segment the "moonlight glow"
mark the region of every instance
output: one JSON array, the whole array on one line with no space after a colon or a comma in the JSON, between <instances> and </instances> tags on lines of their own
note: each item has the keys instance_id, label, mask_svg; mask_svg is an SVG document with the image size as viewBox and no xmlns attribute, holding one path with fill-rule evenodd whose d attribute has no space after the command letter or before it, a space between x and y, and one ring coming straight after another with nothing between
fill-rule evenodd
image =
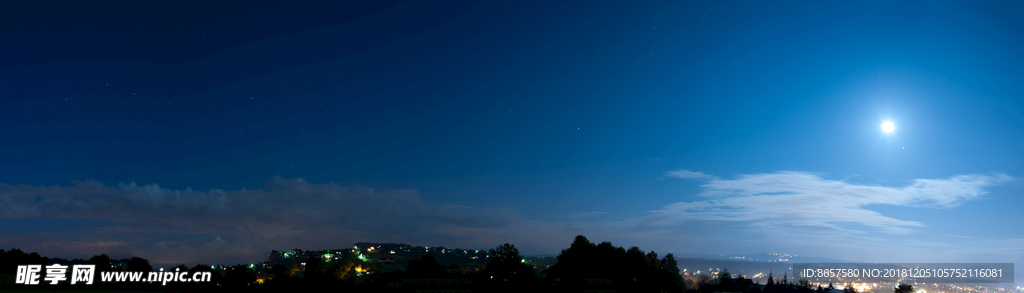
<instances>
[{"instance_id":1,"label":"moonlight glow","mask_svg":"<svg viewBox=\"0 0 1024 293\"><path fill-rule=\"evenodd\" d=\"M893 132L895 128L894 124L890 121L885 121L881 126L882 130L886 133L889 134Z\"/></svg>"}]
</instances>

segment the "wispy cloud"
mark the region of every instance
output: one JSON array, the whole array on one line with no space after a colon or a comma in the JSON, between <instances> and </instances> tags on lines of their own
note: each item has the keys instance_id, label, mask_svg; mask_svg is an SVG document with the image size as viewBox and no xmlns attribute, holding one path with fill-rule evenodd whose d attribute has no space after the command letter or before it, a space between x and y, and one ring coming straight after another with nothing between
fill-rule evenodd
<instances>
[{"instance_id":1,"label":"wispy cloud","mask_svg":"<svg viewBox=\"0 0 1024 293\"><path fill-rule=\"evenodd\" d=\"M38 186L0 184L0 219L84 219L116 224L98 227L83 235L58 235L27 233L20 239L36 239L32 242L10 240L0 244L58 253L75 250L68 244L83 245L94 248L98 252L115 253L112 248L124 253L151 255L154 261L211 261L210 257L230 256L225 261L260 260L272 249L345 247L356 241L388 241L437 244L480 243L491 239L478 239L484 232L493 235L506 230L519 214L509 209L433 205L423 202L415 189L380 189L341 186L335 183L313 184L300 178L292 179L273 177L267 181L266 188L253 190L218 190L201 191L165 189L155 184L142 186L133 183L107 186L96 181L76 181L73 186ZM450 231L475 231L479 233L454 233Z\"/></svg>"},{"instance_id":2,"label":"wispy cloud","mask_svg":"<svg viewBox=\"0 0 1024 293\"><path fill-rule=\"evenodd\" d=\"M579 217L589 217L603 215L610 214L609 212L595 211L589 211L587 212L578 212L570 213L564 216L565 217L572 217L570 218Z\"/></svg>"},{"instance_id":3,"label":"wispy cloud","mask_svg":"<svg viewBox=\"0 0 1024 293\"><path fill-rule=\"evenodd\" d=\"M1004 175L960 175L945 179L917 179L902 187L892 187L856 184L838 180L827 180L813 174L801 172L780 172L739 176L736 180L710 179L715 177L701 173L682 170L668 173L675 177L711 180L701 186L702 190L699 195L709 199L704 201L672 203L655 212L644 220L647 224L658 225L674 224L690 220L737 222L758 229L780 226L822 228L845 232L857 232L842 229L834 224L840 222L858 223L874 227L885 233L898 234L908 234L912 228L923 227L922 223L888 217L864 208L868 205L878 204L915 207L950 208L985 194L983 188L1009 181L1011 177Z\"/></svg>"},{"instance_id":4,"label":"wispy cloud","mask_svg":"<svg viewBox=\"0 0 1024 293\"><path fill-rule=\"evenodd\" d=\"M47 231L9 233L0 239L0 246L17 247L53 256L86 257L100 253L124 256L141 255L156 263L237 263L262 260L270 249L308 249L344 247L358 241L387 242L481 248L507 242L516 244L523 251L556 252L570 243L573 236L583 234L594 239L673 252L689 251L722 253L738 249L799 248L801 244L826 239L839 251L882 251L906 253L905 247L927 247L929 252L960 251L967 246L937 242L897 242L873 232L906 234L926 224L868 210L865 206L882 204L907 207L950 208L985 195L985 188L1013 179L1005 175L964 175L941 179L917 179L900 186L875 186L828 179L805 172L781 172L746 175L725 179L697 172L682 170L668 173L671 177L702 180L700 200L667 204L643 217L603 222L611 212L588 211L563 214L562 220L526 219L513 210L455 205L434 205L424 202L414 189L378 189L315 183L278 177L268 179L265 188L253 190L172 190L153 185L120 184L112 187L93 181L78 181L72 186L0 185L0 219L83 219L97 221L98 226L77 232ZM989 254L1020 253L1009 245L989 245ZM845 226L841 222L868 225L867 230ZM760 237L756 244L749 243L750 237Z\"/></svg>"},{"instance_id":5,"label":"wispy cloud","mask_svg":"<svg viewBox=\"0 0 1024 293\"><path fill-rule=\"evenodd\" d=\"M673 177L706 181L718 180L719 178L715 176L706 174L701 172L696 172L684 170L676 170L678 171L673 171L666 173L666 176Z\"/></svg>"}]
</instances>

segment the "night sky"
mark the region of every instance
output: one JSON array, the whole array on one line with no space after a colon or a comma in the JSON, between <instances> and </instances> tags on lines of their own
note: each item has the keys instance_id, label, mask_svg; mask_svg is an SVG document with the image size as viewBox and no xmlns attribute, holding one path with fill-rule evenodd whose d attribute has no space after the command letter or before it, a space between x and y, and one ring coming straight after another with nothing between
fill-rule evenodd
<instances>
[{"instance_id":1,"label":"night sky","mask_svg":"<svg viewBox=\"0 0 1024 293\"><path fill-rule=\"evenodd\" d=\"M527 255L557 253L581 233L593 241L666 253L781 253L880 262L1024 262L1024 184L1024 3L1013 1L938 2L790 1L656 1L288 2L52 2L5 3L0 20L0 245L53 257L142 256L155 264L242 263L265 261L270 250L344 248L358 241L484 249L511 242ZM881 127L888 120L895 126L891 134Z\"/></svg>"}]
</instances>

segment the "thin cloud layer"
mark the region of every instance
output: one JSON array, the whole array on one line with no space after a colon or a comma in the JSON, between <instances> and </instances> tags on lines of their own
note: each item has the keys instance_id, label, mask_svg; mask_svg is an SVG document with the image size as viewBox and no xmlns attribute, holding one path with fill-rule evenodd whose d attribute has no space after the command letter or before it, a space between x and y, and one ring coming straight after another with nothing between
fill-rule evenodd
<instances>
[{"instance_id":1,"label":"thin cloud layer","mask_svg":"<svg viewBox=\"0 0 1024 293\"><path fill-rule=\"evenodd\" d=\"M605 215L610 214L609 212L597 211L590 211L586 212L576 212L565 215L562 217L568 217L572 218L579 217L589 217Z\"/></svg>"},{"instance_id":2,"label":"thin cloud layer","mask_svg":"<svg viewBox=\"0 0 1024 293\"><path fill-rule=\"evenodd\" d=\"M703 180L703 181L718 180L719 178L715 176L706 174L701 172L697 172L685 170L676 170L678 171L673 171L666 173L666 176L686 179Z\"/></svg>"},{"instance_id":3,"label":"thin cloud layer","mask_svg":"<svg viewBox=\"0 0 1024 293\"><path fill-rule=\"evenodd\" d=\"M452 231L504 231L517 216L512 210L433 205L423 202L416 190L406 189L379 190L363 187L345 187L335 183L311 184L303 179L269 178L264 189L228 191L215 189L206 192L164 189L155 184L142 186L133 183L108 186L92 180L74 182L73 186L42 187L0 184L0 215L4 219L83 219L120 224L101 226L77 235L50 235L27 233L24 241L9 238L3 245L14 245L30 250L50 251L57 254L66 251L82 252L68 244L90 244L97 253L125 253L153 257L155 262L208 262L214 257L226 261L263 260L270 249L290 249L296 247L307 249L345 247L357 241L453 244L485 242L478 238L483 233L456 233ZM80 239L65 240L70 236ZM118 245L100 245L113 242Z\"/></svg>"},{"instance_id":4,"label":"thin cloud layer","mask_svg":"<svg viewBox=\"0 0 1024 293\"><path fill-rule=\"evenodd\" d=\"M861 233L843 229L834 224L841 222L857 223L877 228L881 232L896 234L907 234L912 228L923 227L921 223L888 217L863 208L868 205L877 204L914 207L950 208L986 194L983 188L1009 181L1011 177L1004 175L960 175L945 179L917 179L903 187L892 187L864 185L825 179L813 174L800 172L784 172L744 175L732 180L720 179L703 173L681 170L668 173L667 176L697 179L708 179L699 195L709 199L704 201L675 203L667 205L641 221L654 225L673 225L692 220L709 221L739 222L756 229L787 227L795 229L820 228L835 231Z\"/></svg>"},{"instance_id":5,"label":"thin cloud layer","mask_svg":"<svg viewBox=\"0 0 1024 293\"><path fill-rule=\"evenodd\" d=\"M262 190L172 190L153 185L120 184L111 187L90 180L63 187L0 184L0 218L13 220L36 219L82 219L99 223L87 229L7 232L0 245L62 257L86 257L104 252L116 257L143 256L157 264L240 263L264 260L269 250L339 248L361 241L485 248L507 242L516 244L522 251L553 252L565 247L575 235L674 252L728 245L735 249L760 249L767 241L754 247L744 246L748 238L760 232L781 231L775 235L818 235L816 239L842 239L834 243L863 243L856 247L885 247L889 241L871 234L871 229L892 234L905 234L926 225L867 210L864 206L880 204L909 207L950 208L985 195L985 188L1013 179L1005 175L965 175L942 179L919 179L897 187L875 186L824 179L811 173L785 172L745 175L730 180L686 170L671 172L667 176L705 181L698 195L706 200L672 203L641 218L604 222L598 220L611 214L602 210L564 214L565 221L522 218L513 210L426 204L413 189L379 189L341 186L335 183L315 184L297 179L269 178ZM852 230L840 222L862 224L873 228L864 231ZM933 251L959 249L955 246L934 248ZM785 241L772 244L792 248ZM738 227L754 234L732 230ZM993 252L1003 251L1000 247L992 247Z\"/></svg>"}]
</instances>

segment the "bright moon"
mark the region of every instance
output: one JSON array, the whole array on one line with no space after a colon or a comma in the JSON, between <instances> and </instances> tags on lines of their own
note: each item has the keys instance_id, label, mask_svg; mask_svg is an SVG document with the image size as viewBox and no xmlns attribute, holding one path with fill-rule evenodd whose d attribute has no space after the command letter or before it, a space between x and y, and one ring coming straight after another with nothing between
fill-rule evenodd
<instances>
[{"instance_id":1,"label":"bright moon","mask_svg":"<svg viewBox=\"0 0 1024 293\"><path fill-rule=\"evenodd\" d=\"M889 121L885 121L881 126L883 131L888 134L888 133L892 133L894 131L895 127L893 123Z\"/></svg>"}]
</instances>

